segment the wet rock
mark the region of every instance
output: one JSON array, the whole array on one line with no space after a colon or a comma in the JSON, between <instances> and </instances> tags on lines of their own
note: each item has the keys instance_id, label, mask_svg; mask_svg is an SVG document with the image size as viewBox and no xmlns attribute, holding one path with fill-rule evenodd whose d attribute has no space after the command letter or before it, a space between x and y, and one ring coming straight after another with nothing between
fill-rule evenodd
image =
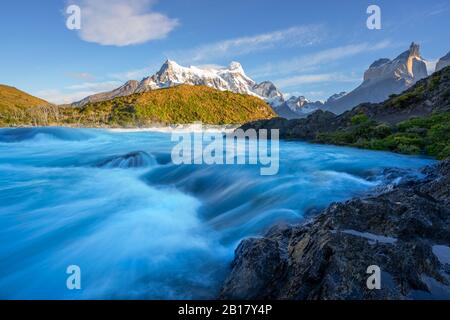
<instances>
[{"instance_id":1,"label":"wet rock","mask_svg":"<svg viewBox=\"0 0 450 320\"><path fill-rule=\"evenodd\" d=\"M297 226L281 226L274 228L262 238L247 239L241 243L237 249L230 273L223 286L220 297L224 299L396 299L433 298L450 299L450 276L448 264L442 262L442 249L450 246L450 208L449 204L450 174L450 158L435 166L423 170L424 178L406 181L393 186L391 190L382 193L331 205L318 216L306 224ZM377 265L381 270L381 290L368 290L366 283L368 278L367 267Z\"/></svg>"},{"instance_id":2,"label":"wet rock","mask_svg":"<svg viewBox=\"0 0 450 320\"><path fill-rule=\"evenodd\" d=\"M142 151L138 151L132 152L124 155L114 156L107 159L103 160L96 164L96 167L105 168L120 168L124 169L129 168L140 168L152 165L156 163L155 158L147 153Z\"/></svg>"}]
</instances>

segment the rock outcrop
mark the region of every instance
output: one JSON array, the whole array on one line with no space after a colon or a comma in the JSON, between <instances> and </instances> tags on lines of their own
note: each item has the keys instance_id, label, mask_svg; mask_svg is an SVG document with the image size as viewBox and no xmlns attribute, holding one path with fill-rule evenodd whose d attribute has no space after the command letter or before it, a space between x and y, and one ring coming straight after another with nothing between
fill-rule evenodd
<instances>
[{"instance_id":1,"label":"rock outcrop","mask_svg":"<svg viewBox=\"0 0 450 320\"><path fill-rule=\"evenodd\" d=\"M276 226L263 237L244 240L236 250L230 273L223 286L220 298L225 299L434 299L450 299L450 158L432 167L423 169L423 179L406 179L398 184L387 187L379 193L341 203L334 203L308 223L296 226ZM369 266L378 266L381 271L381 288L369 290L366 280L371 276L367 272Z\"/></svg>"}]
</instances>

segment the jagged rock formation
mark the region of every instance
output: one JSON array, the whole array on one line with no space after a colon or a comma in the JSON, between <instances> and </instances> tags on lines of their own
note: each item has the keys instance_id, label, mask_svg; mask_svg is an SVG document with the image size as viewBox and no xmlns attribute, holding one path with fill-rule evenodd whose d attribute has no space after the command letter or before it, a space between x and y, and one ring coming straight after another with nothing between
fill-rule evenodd
<instances>
[{"instance_id":1,"label":"jagged rock formation","mask_svg":"<svg viewBox=\"0 0 450 320\"><path fill-rule=\"evenodd\" d=\"M450 52L448 52L444 57L440 58L437 64L436 65L436 71L439 71L448 66L450 66Z\"/></svg>"},{"instance_id":2,"label":"jagged rock formation","mask_svg":"<svg viewBox=\"0 0 450 320\"><path fill-rule=\"evenodd\" d=\"M281 105L284 101L283 95L272 82L268 81L264 81L264 82L258 84L254 84L252 88L252 92L256 93L258 96L263 97L267 100L270 105L276 108L277 107Z\"/></svg>"},{"instance_id":3,"label":"jagged rock formation","mask_svg":"<svg viewBox=\"0 0 450 320\"><path fill-rule=\"evenodd\" d=\"M303 96L293 96L288 99L282 103L277 106L273 106L276 113L281 117L287 119L298 119L303 118L317 110L323 108L324 104L323 102L319 101L312 102L307 99Z\"/></svg>"},{"instance_id":4,"label":"jagged rock formation","mask_svg":"<svg viewBox=\"0 0 450 320\"><path fill-rule=\"evenodd\" d=\"M420 54L420 48L418 44L412 43L409 49L401 54L393 60L385 58L375 61L364 74L364 80L361 85L349 93L340 98L326 103L324 108L334 113L339 114L354 107L359 104L364 102L377 103L386 100L390 95L400 93L412 86L421 79L427 77L427 71L426 64Z\"/></svg>"},{"instance_id":5,"label":"jagged rock formation","mask_svg":"<svg viewBox=\"0 0 450 320\"><path fill-rule=\"evenodd\" d=\"M319 101L313 102L310 101L303 96L296 97L294 96L292 97L286 101L286 105L293 111L299 114L303 115L311 113L315 111L323 106L323 103Z\"/></svg>"},{"instance_id":6,"label":"jagged rock formation","mask_svg":"<svg viewBox=\"0 0 450 320\"><path fill-rule=\"evenodd\" d=\"M331 205L312 221L303 225L274 227L265 237L244 240L236 250L231 272L224 284L220 298L225 299L430 299L450 299L450 158L436 166L423 169L424 178L419 180L406 179L397 185L391 186L378 194ZM369 290L367 286L367 268L373 264L381 268L381 290Z\"/></svg>"},{"instance_id":7,"label":"jagged rock formation","mask_svg":"<svg viewBox=\"0 0 450 320\"><path fill-rule=\"evenodd\" d=\"M156 74L149 77L145 78L140 82L134 81L130 81L121 87L112 91L91 96L73 104L75 106L82 106L88 103L109 100L116 97L130 95L134 93L141 93L153 90L176 86L184 84L189 85L204 85L222 91L228 91L255 96L265 100L275 107L284 102L282 93L277 89L273 83L266 81L258 84L246 75L241 65L237 62L232 62L228 68L202 68L193 66L189 67L185 67L181 66L174 61L167 60Z\"/></svg>"}]
</instances>

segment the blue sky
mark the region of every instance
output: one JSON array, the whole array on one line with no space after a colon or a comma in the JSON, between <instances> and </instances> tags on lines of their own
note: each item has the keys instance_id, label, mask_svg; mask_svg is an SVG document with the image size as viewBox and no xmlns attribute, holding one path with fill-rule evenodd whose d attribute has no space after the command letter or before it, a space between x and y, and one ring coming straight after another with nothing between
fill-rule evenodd
<instances>
[{"instance_id":1,"label":"blue sky","mask_svg":"<svg viewBox=\"0 0 450 320\"><path fill-rule=\"evenodd\" d=\"M232 61L240 61L248 75L258 81L271 80L286 94L304 95L312 100L325 99L333 93L350 90L360 83L364 70L375 60L382 57L393 58L406 49L412 41L420 43L423 57L433 62L450 51L450 4L447 0L373 1L350 0L344 1L231 0L223 1L201 0L40 0L2 1L0 13L0 37L2 45L0 52L0 83L11 85L56 103L71 102L89 94L112 89L128 79L138 80L157 71L166 58L170 58L184 65L227 65ZM81 7L82 28L79 32L66 29L66 7L73 3ZM371 4L379 5L382 13L382 30L369 30L366 26L366 9Z\"/></svg>"}]
</instances>

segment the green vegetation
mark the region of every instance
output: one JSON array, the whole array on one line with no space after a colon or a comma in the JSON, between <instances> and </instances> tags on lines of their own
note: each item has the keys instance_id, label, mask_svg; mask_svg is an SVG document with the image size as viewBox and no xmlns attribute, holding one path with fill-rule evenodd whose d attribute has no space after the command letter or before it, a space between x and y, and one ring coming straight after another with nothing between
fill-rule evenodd
<instances>
[{"instance_id":1,"label":"green vegetation","mask_svg":"<svg viewBox=\"0 0 450 320\"><path fill-rule=\"evenodd\" d=\"M11 107L0 110L0 126L58 125L94 127L142 127L157 124L180 124L198 121L208 124L239 124L251 121L270 118L275 116L269 105L260 99L252 96L219 91L205 86L193 86L183 85L176 87L116 98L112 100L89 104L81 108L67 107L60 107L48 105L16 108Z\"/></svg>"},{"instance_id":2,"label":"green vegetation","mask_svg":"<svg viewBox=\"0 0 450 320\"><path fill-rule=\"evenodd\" d=\"M317 141L323 143L328 143L342 145L348 145L363 148L378 150L386 150L408 154L423 154L433 156L439 159L443 159L450 156L450 112L435 114L425 117L411 119L392 126L377 123L368 119L361 121L365 117L362 115L357 115L352 118L352 125L344 130L339 130L332 133L322 133L317 135Z\"/></svg>"},{"instance_id":3,"label":"green vegetation","mask_svg":"<svg viewBox=\"0 0 450 320\"><path fill-rule=\"evenodd\" d=\"M371 110L374 118L384 113L384 120L392 115L394 119L402 117L407 120L400 122L392 121L396 124L387 124L378 122L368 116L369 112L357 109L345 116L345 124L341 125L338 130L331 132L323 131L316 135L316 142L358 147L377 150L384 150L408 154L423 154L442 159L450 156L450 72L450 66L418 82L408 90L400 94L393 94L385 102L372 106ZM408 119L410 113L423 115Z\"/></svg>"},{"instance_id":4,"label":"green vegetation","mask_svg":"<svg viewBox=\"0 0 450 320\"><path fill-rule=\"evenodd\" d=\"M387 104L395 108L401 109L418 102L422 99L425 91L425 86L424 84L422 85L417 85L412 91L408 91L400 95L391 96L390 100Z\"/></svg>"}]
</instances>

